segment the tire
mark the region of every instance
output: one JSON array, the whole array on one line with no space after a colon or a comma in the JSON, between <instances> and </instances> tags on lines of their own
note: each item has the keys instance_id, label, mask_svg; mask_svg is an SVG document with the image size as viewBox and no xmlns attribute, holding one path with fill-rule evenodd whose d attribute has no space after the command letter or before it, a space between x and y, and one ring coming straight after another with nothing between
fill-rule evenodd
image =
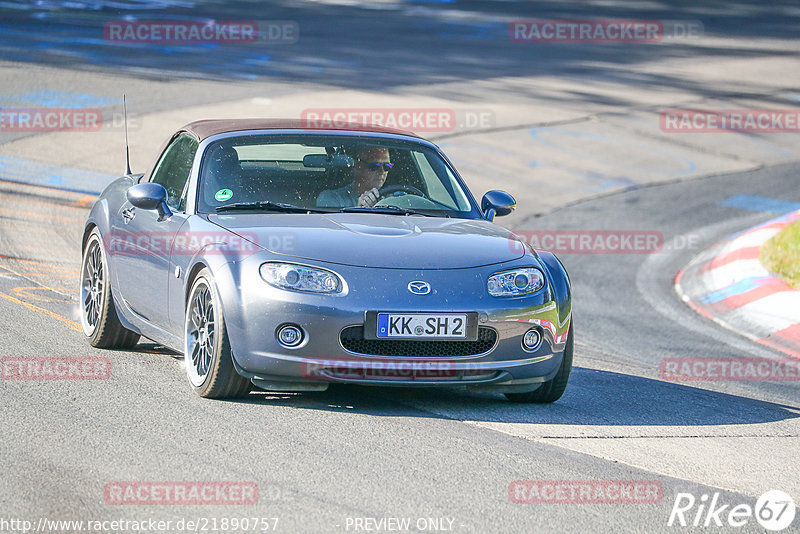
<instances>
[{"instance_id":1,"label":"tire","mask_svg":"<svg viewBox=\"0 0 800 534\"><path fill-rule=\"evenodd\" d=\"M185 324L184 360L190 385L200 397L217 399L239 397L247 394L251 389L250 381L238 374L234 367L231 348L220 303L221 299L208 269L203 269L198 274L192 285L186 305Z\"/></svg>"},{"instance_id":2,"label":"tire","mask_svg":"<svg viewBox=\"0 0 800 534\"><path fill-rule=\"evenodd\" d=\"M573 327L571 326L565 347L562 362L556 375L550 380L544 383L534 391L525 393L506 393L505 396L509 401L519 403L552 403L559 399L563 394L566 388L573 361Z\"/></svg>"},{"instance_id":3,"label":"tire","mask_svg":"<svg viewBox=\"0 0 800 534\"><path fill-rule=\"evenodd\" d=\"M91 233L84 248L81 265L80 287L81 325L84 333L92 346L107 349L130 349L138 343L140 335L124 327L120 321L113 300L110 283L108 266L102 239L96 227Z\"/></svg>"}]
</instances>

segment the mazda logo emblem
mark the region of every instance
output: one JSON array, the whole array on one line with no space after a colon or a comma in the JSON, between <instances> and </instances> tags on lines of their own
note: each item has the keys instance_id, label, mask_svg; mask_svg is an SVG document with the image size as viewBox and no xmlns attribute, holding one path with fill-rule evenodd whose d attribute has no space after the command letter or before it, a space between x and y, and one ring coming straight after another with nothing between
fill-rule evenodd
<instances>
[{"instance_id":1,"label":"mazda logo emblem","mask_svg":"<svg viewBox=\"0 0 800 534\"><path fill-rule=\"evenodd\" d=\"M412 281L407 286L409 291L414 294L420 295L424 295L430 293L432 287L427 282L421 281Z\"/></svg>"}]
</instances>

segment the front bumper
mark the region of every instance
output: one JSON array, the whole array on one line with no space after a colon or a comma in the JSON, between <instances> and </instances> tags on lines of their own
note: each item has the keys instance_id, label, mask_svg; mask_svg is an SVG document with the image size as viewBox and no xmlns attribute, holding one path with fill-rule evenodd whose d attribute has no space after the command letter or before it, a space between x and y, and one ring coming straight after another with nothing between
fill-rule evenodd
<instances>
[{"instance_id":1,"label":"front bumper","mask_svg":"<svg viewBox=\"0 0 800 534\"><path fill-rule=\"evenodd\" d=\"M334 382L389 386L504 386L533 389L556 374L561 363L570 321L569 302L557 302L549 285L538 292L524 297L500 298L490 296L486 288L487 278L497 271L518 266L519 262L468 269L426 270L375 269L308 262L297 262L334 270L348 282L346 292L338 296L308 294L277 289L264 282L257 271L262 261L252 257L240 263L232 264L222 273L215 273L222 298L223 309L237 371L260 385L267 384L278 390L305 389L298 386ZM474 354L461 350L452 355L440 347L448 341L426 341L438 344L435 351L414 350L404 354L402 348L386 355L349 351L342 342L342 333L364 325L367 311L402 312L478 312L479 329L494 332L494 344L484 345ZM277 328L288 323L300 326L305 334L303 341L295 348L283 347L276 338ZM542 336L542 344L533 352L523 350L522 337L531 328L538 328ZM434 289L429 295L414 295L407 290L408 283L415 280L427 281Z\"/></svg>"}]
</instances>

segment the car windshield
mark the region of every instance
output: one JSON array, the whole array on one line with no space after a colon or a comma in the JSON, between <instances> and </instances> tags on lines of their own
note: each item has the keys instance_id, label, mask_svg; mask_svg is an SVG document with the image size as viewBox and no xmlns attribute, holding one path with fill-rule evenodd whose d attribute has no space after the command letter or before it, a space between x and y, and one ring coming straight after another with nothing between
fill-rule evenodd
<instances>
[{"instance_id":1,"label":"car windshield","mask_svg":"<svg viewBox=\"0 0 800 534\"><path fill-rule=\"evenodd\" d=\"M371 136L305 134L301 135L246 135L227 138L210 144L206 149L200 171L198 211L202 213L240 209L268 211L272 209L303 213L295 207L316 211L353 211L405 215L419 214L448 217L475 218L481 216L468 192L437 151L423 144Z\"/></svg>"}]
</instances>

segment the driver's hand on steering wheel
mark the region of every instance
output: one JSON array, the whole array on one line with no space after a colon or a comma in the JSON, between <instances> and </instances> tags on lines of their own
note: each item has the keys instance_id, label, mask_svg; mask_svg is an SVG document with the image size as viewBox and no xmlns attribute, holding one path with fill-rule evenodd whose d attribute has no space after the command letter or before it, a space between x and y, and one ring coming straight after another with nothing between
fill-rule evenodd
<instances>
[{"instance_id":1,"label":"driver's hand on steering wheel","mask_svg":"<svg viewBox=\"0 0 800 534\"><path fill-rule=\"evenodd\" d=\"M372 206L381 199L381 194L377 188L372 188L361 195L358 199L357 207L370 207Z\"/></svg>"}]
</instances>

